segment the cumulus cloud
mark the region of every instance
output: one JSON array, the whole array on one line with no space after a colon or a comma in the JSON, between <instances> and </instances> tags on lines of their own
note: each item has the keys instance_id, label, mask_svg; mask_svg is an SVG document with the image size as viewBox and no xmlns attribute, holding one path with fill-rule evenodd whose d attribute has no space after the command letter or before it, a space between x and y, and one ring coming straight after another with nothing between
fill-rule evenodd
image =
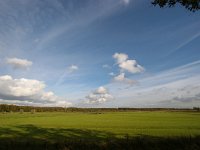
<instances>
[{"instance_id":1,"label":"cumulus cloud","mask_svg":"<svg viewBox=\"0 0 200 150\"><path fill-rule=\"evenodd\" d=\"M72 66L68 67L68 71L71 73L78 70L80 68L76 65L70 65Z\"/></svg>"},{"instance_id":2,"label":"cumulus cloud","mask_svg":"<svg viewBox=\"0 0 200 150\"><path fill-rule=\"evenodd\" d=\"M130 60L128 59L128 55L123 53L115 53L113 56L113 58L115 58L119 67L121 70L121 72L127 71L134 74L135 73L139 73L144 71L144 68L140 65L138 64L136 60Z\"/></svg>"},{"instance_id":3,"label":"cumulus cloud","mask_svg":"<svg viewBox=\"0 0 200 150\"><path fill-rule=\"evenodd\" d=\"M102 86L98 88L90 93L90 94L86 96L86 103L91 104L100 104L105 102L111 99L113 99L113 97L105 87Z\"/></svg>"},{"instance_id":4,"label":"cumulus cloud","mask_svg":"<svg viewBox=\"0 0 200 150\"><path fill-rule=\"evenodd\" d=\"M62 104L62 106L69 106L70 104L69 102L65 101L65 99L55 95L53 92L49 91L47 92L44 90L46 86L44 82L36 80L30 79L20 78L22 79L13 79L11 76L7 75L3 75L5 76L0 76L0 97L1 101L9 102L13 104L13 103L17 102L18 103L29 103L33 105L35 104L42 105L46 105L57 106L58 104Z\"/></svg>"},{"instance_id":5,"label":"cumulus cloud","mask_svg":"<svg viewBox=\"0 0 200 150\"><path fill-rule=\"evenodd\" d=\"M30 61L26 59L12 58L7 58L6 61L6 63L10 65L15 69L28 69L33 63Z\"/></svg>"},{"instance_id":6,"label":"cumulus cloud","mask_svg":"<svg viewBox=\"0 0 200 150\"><path fill-rule=\"evenodd\" d=\"M136 82L132 80L125 77L125 72L128 72L133 74L143 72L144 70L144 68L140 65L138 64L136 60L134 60L128 59L128 55L123 53L115 53L113 56L113 57L116 61L116 63L120 69L120 74L114 77L113 80L114 81L122 83L130 84L131 85L135 83Z\"/></svg>"},{"instance_id":7,"label":"cumulus cloud","mask_svg":"<svg viewBox=\"0 0 200 150\"><path fill-rule=\"evenodd\" d=\"M106 94L108 92L106 88L102 86L100 87L93 92L96 94Z\"/></svg>"},{"instance_id":8,"label":"cumulus cloud","mask_svg":"<svg viewBox=\"0 0 200 150\"><path fill-rule=\"evenodd\" d=\"M125 70L131 73L139 73L144 71L144 68L138 64L137 64L136 60L127 60L119 64L119 67L123 70Z\"/></svg>"},{"instance_id":9,"label":"cumulus cloud","mask_svg":"<svg viewBox=\"0 0 200 150\"><path fill-rule=\"evenodd\" d=\"M135 81L127 78L125 77L125 73L120 73L120 74L114 77L114 81L122 83L126 83L131 85L135 83Z\"/></svg>"},{"instance_id":10,"label":"cumulus cloud","mask_svg":"<svg viewBox=\"0 0 200 150\"><path fill-rule=\"evenodd\" d=\"M116 53L113 55L113 59L114 57L116 59L118 64L119 64L127 60L128 59L128 55L123 53Z\"/></svg>"},{"instance_id":11,"label":"cumulus cloud","mask_svg":"<svg viewBox=\"0 0 200 150\"><path fill-rule=\"evenodd\" d=\"M15 96L13 97L27 96L34 95L39 92L43 89L45 88L45 84L43 82L35 80L30 80L22 78L20 79L14 79L10 76L8 75L4 75L6 76L0 76L0 90L1 94L10 95Z\"/></svg>"}]
</instances>

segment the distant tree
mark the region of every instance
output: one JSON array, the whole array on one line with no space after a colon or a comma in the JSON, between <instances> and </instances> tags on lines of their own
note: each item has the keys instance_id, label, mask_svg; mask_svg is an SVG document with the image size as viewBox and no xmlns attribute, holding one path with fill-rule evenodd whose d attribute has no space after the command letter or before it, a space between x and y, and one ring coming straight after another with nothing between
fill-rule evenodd
<instances>
[{"instance_id":1,"label":"distant tree","mask_svg":"<svg viewBox=\"0 0 200 150\"><path fill-rule=\"evenodd\" d=\"M159 5L161 8L166 6L171 7L175 6L174 5L179 3L180 4L187 9L194 12L199 10L200 8L200 0L153 0L152 3L154 6Z\"/></svg>"},{"instance_id":2,"label":"distant tree","mask_svg":"<svg viewBox=\"0 0 200 150\"><path fill-rule=\"evenodd\" d=\"M200 111L200 107L193 107L193 110Z\"/></svg>"}]
</instances>

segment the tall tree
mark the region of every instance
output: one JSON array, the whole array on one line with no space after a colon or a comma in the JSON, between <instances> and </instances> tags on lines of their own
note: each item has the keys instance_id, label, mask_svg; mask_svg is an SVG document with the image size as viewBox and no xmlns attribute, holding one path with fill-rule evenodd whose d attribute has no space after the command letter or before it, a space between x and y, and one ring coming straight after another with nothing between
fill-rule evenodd
<instances>
[{"instance_id":1,"label":"tall tree","mask_svg":"<svg viewBox=\"0 0 200 150\"><path fill-rule=\"evenodd\" d=\"M187 9L194 12L199 10L200 8L200 0L153 0L152 3L154 6L159 5L161 8L166 6L171 7L172 7L176 4L180 4Z\"/></svg>"}]
</instances>

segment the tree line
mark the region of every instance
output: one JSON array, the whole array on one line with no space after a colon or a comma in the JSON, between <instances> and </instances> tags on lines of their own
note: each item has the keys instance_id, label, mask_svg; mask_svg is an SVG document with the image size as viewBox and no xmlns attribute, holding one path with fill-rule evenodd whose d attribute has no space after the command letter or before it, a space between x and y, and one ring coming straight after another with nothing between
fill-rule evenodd
<instances>
[{"instance_id":1,"label":"tree line","mask_svg":"<svg viewBox=\"0 0 200 150\"><path fill-rule=\"evenodd\" d=\"M173 108L84 108L70 107L66 108L62 107L43 107L25 106L12 105L4 104L0 104L0 112L33 112L31 113L38 112L93 112L97 113L104 112L109 112L126 111L200 111L200 109L199 107L195 107L192 109L187 108L183 109Z\"/></svg>"}]
</instances>

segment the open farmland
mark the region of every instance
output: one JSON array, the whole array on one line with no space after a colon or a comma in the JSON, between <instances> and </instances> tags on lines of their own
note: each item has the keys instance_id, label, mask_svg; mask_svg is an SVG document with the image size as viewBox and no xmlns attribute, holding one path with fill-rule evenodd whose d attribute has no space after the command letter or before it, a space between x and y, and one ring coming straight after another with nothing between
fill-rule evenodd
<instances>
[{"instance_id":1,"label":"open farmland","mask_svg":"<svg viewBox=\"0 0 200 150\"><path fill-rule=\"evenodd\" d=\"M149 111L137 111L135 112L113 112L89 113L75 112L71 113L59 112L55 112L33 113L35 114L27 113L12 113L0 114L0 135L1 141L12 141L13 139L19 141L25 141L36 140L40 141L44 140L52 143L57 142L63 142L67 140L71 140L76 141L78 140L99 142L100 141L104 141L108 139L127 139L144 137L161 139L164 138L174 138L189 137L190 139L194 138L199 137L200 133L200 112L178 112L156 111L151 112Z\"/></svg>"}]
</instances>

